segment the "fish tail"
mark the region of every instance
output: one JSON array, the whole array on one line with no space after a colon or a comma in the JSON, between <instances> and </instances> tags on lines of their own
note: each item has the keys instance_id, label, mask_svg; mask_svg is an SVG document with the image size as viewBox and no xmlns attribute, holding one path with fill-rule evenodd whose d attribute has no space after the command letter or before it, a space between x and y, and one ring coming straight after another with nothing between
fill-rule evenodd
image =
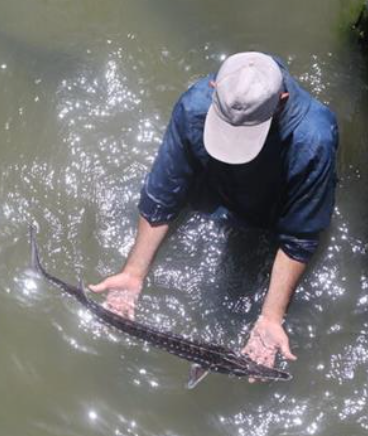
<instances>
[{"instance_id":1,"label":"fish tail","mask_svg":"<svg viewBox=\"0 0 368 436\"><path fill-rule=\"evenodd\" d=\"M90 300L86 294L85 289L86 289L81 280L78 286L71 285L58 278L46 271L40 261L38 248L36 240L36 227L30 224L29 228L31 247L31 257L32 269L41 275L50 282L76 298L78 301L87 306L90 302Z\"/></svg>"}]
</instances>

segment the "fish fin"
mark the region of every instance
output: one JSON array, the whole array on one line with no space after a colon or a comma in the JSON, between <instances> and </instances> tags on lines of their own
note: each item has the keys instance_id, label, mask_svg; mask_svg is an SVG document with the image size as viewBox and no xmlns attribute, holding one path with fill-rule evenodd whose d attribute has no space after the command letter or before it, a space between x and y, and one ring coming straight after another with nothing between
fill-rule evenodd
<instances>
[{"instance_id":1,"label":"fish fin","mask_svg":"<svg viewBox=\"0 0 368 436\"><path fill-rule=\"evenodd\" d=\"M42 272L42 268L40 265L40 263L38 249L36 241L36 237L35 235L37 231L35 226L30 224L29 228L29 232L31 245L31 268L37 272Z\"/></svg>"},{"instance_id":2,"label":"fish fin","mask_svg":"<svg viewBox=\"0 0 368 436\"><path fill-rule=\"evenodd\" d=\"M210 372L209 369L203 367L199 364L193 363L190 368L189 379L187 385L187 389L192 389L198 385L208 374Z\"/></svg>"},{"instance_id":3,"label":"fish fin","mask_svg":"<svg viewBox=\"0 0 368 436\"><path fill-rule=\"evenodd\" d=\"M89 299L86 292L87 289L82 279L79 279L78 293L77 298L83 303L88 303Z\"/></svg>"}]
</instances>

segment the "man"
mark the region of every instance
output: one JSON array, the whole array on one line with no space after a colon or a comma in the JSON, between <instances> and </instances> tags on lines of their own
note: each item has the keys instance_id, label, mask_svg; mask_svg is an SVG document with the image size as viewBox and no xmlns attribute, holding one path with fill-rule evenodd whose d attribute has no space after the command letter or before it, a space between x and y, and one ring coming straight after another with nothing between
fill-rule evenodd
<instances>
[{"instance_id":1,"label":"man","mask_svg":"<svg viewBox=\"0 0 368 436\"><path fill-rule=\"evenodd\" d=\"M261 53L246 52L231 56L224 62L216 76L210 76L200 80L181 96L175 107L164 139L153 167L144 184L139 205L140 216L136 240L122 271L91 288L95 292L108 291L107 304L110 309L130 317L134 316L134 307L154 256L169 229L169 224L188 202L215 214L217 209L225 211L227 216L244 226L272 229L278 237L279 247L274 261L269 288L259 317L254 326L244 351L258 363L273 366L277 350L287 359L296 359L290 349L287 335L282 326L284 316L293 293L312 255L317 248L319 235L329 224L334 206L335 174L335 157L338 140L336 120L331 111L312 97L298 85L278 59Z\"/></svg>"}]
</instances>

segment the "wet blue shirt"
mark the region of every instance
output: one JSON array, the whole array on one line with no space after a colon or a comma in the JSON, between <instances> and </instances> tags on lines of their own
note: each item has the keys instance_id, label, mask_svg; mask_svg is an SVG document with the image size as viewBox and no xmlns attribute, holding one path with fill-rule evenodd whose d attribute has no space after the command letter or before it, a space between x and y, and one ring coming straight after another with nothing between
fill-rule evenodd
<instances>
[{"instance_id":1,"label":"wet blue shirt","mask_svg":"<svg viewBox=\"0 0 368 436\"><path fill-rule=\"evenodd\" d=\"M338 141L337 124L333 113L299 86L280 61L276 59L283 73L285 90L290 95L283 109L274 119L264 147L256 158L247 164L233 165L220 162L210 156L205 149L203 142L203 134L205 119L212 100L213 89L210 85L213 75L200 80L181 96L175 107L162 144L152 168L145 180L139 205L140 214L152 224L168 223L176 217L185 205L191 203L195 208L212 214L220 208L227 211L230 218L246 226L269 229L277 234L280 246L287 255L295 260L306 262L317 248L319 235L329 224L333 210L336 179L335 168L335 158Z\"/></svg>"}]
</instances>

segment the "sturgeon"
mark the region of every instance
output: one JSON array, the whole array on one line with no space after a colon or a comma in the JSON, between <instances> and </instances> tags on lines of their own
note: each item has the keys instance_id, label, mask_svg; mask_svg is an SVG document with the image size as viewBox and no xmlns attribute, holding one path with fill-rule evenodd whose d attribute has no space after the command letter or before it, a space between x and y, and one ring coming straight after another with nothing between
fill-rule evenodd
<instances>
[{"instance_id":1,"label":"sturgeon","mask_svg":"<svg viewBox=\"0 0 368 436\"><path fill-rule=\"evenodd\" d=\"M179 335L167 331L163 331L123 317L109 310L89 297L82 283L77 286L69 284L49 273L41 264L34 230L31 226L30 233L33 269L48 281L76 299L98 319L108 326L113 327L119 331L132 336L180 358L191 362L191 366L187 388L193 388L210 372L239 377L248 377L265 380L289 380L293 377L286 372L259 364L250 359L247 355L238 353L229 348L209 343L191 340Z\"/></svg>"}]
</instances>

